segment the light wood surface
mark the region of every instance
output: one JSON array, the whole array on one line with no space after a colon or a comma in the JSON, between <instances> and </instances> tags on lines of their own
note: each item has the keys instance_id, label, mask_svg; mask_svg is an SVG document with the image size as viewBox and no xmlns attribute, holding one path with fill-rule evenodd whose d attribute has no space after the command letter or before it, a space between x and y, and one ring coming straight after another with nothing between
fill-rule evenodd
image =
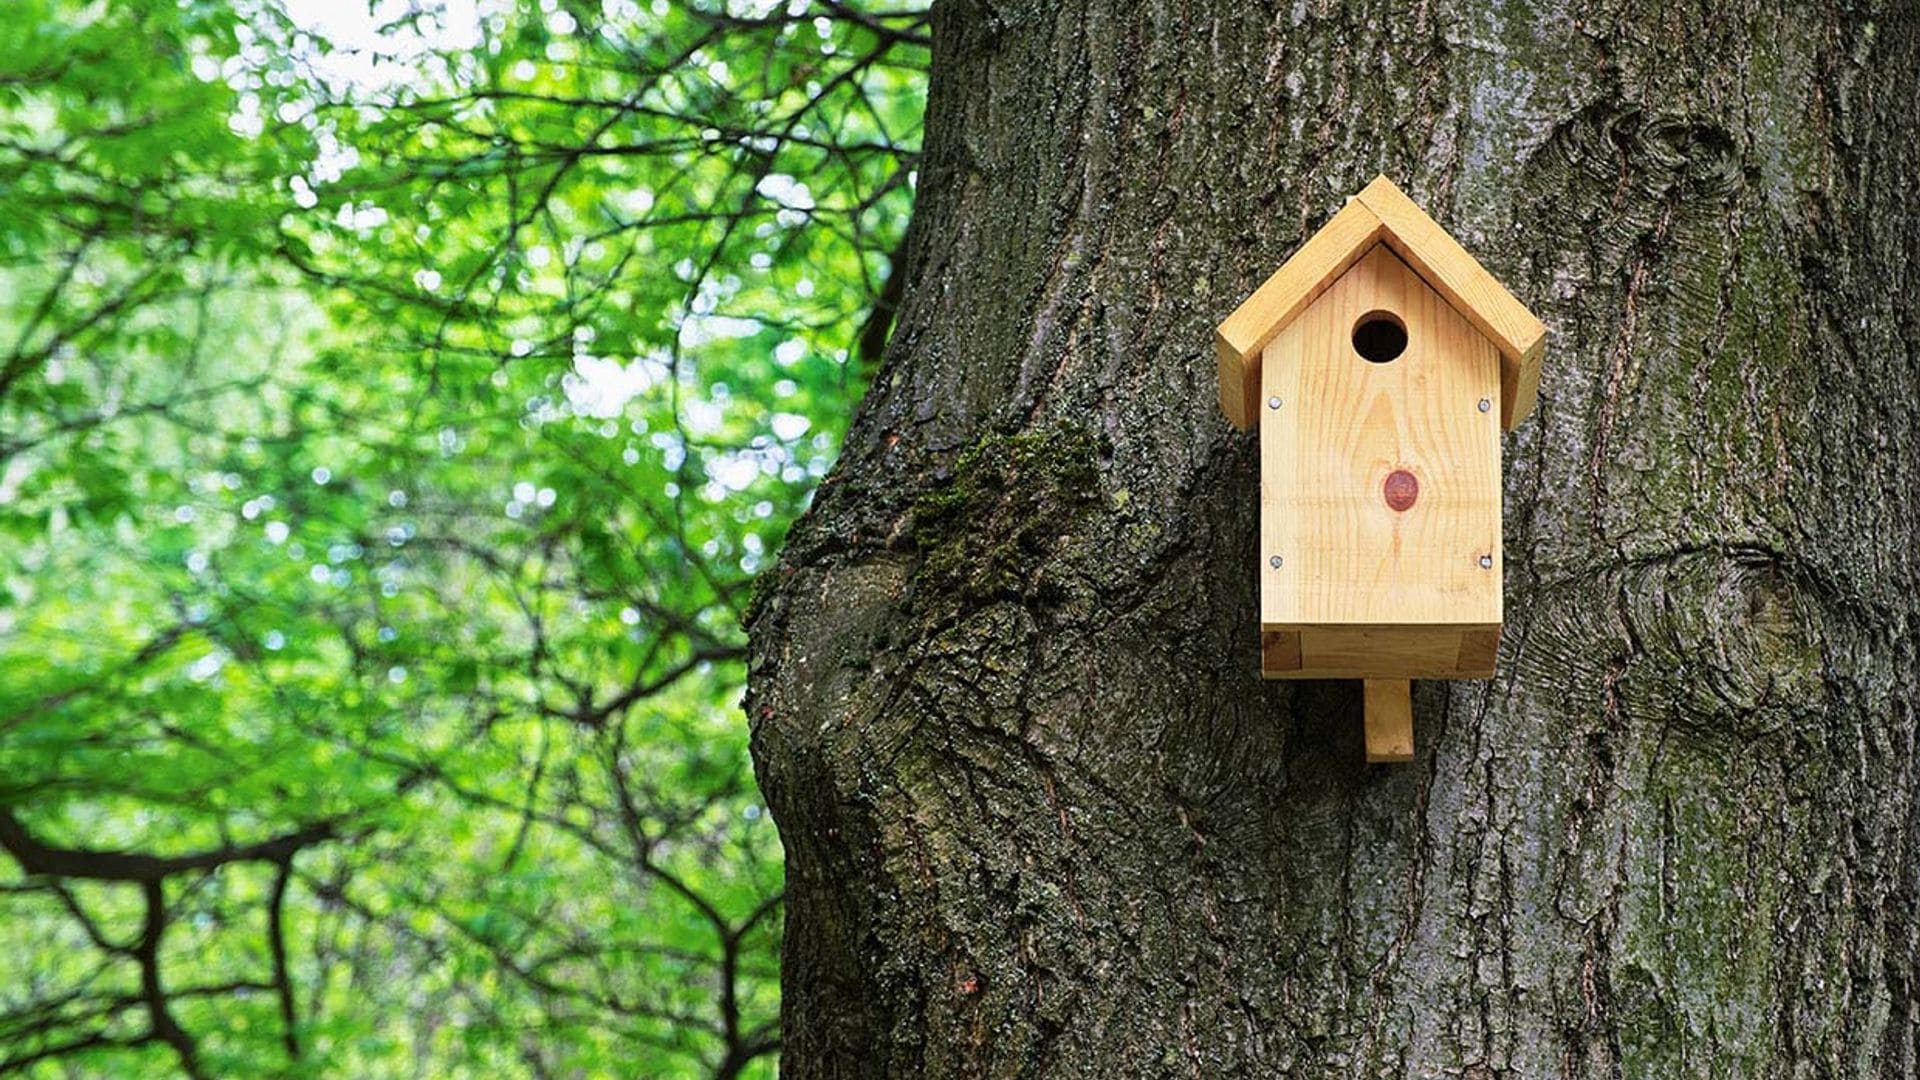
<instances>
[{"instance_id":1,"label":"light wood surface","mask_svg":"<svg viewBox=\"0 0 1920 1080\"><path fill-rule=\"evenodd\" d=\"M1499 436L1534 408L1545 328L1433 221L1382 176L1356 197L1220 325L1216 333L1221 407L1233 424L1261 432L1261 674L1268 678L1362 678L1368 761L1403 762L1413 759L1410 678L1485 678L1493 675L1501 626L1501 495ZM1405 327L1405 350L1385 362L1371 362L1355 349L1355 327L1377 316Z\"/></svg>"},{"instance_id":2,"label":"light wood surface","mask_svg":"<svg viewBox=\"0 0 1920 1080\"><path fill-rule=\"evenodd\" d=\"M1323 293L1347 268L1379 242L1385 242L1488 339L1500 356L1501 372L1497 396L1503 429L1510 430L1530 414L1536 403L1546 332L1544 326L1456 241L1388 179L1381 175L1355 196L1217 327L1215 338L1220 405L1229 422L1245 430L1255 424L1262 401L1260 390L1264 348Z\"/></svg>"},{"instance_id":3,"label":"light wood surface","mask_svg":"<svg viewBox=\"0 0 1920 1080\"><path fill-rule=\"evenodd\" d=\"M1367 762L1372 763L1395 763L1411 761L1413 757L1413 737L1409 682L1401 680L1366 679L1364 685L1364 721Z\"/></svg>"},{"instance_id":4,"label":"light wood surface","mask_svg":"<svg viewBox=\"0 0 1920 1080\"><path fill-rule=\"evenodd\" d=\"M1381 239L1443 296L1493 344L1502 356L1502 427L1509 431L1531 412L1535 404L1546 335L1545 326L1451 236L1389 180L1381 175L1364 188L1356 200L1366 206L1382 224Z\"/></svg>"},{"instance_id":5,"label":"light wood surface","mask_svg":"<svg viewBox=\"0 0 1920 1080\"><path fill-rule=\"evenodd\" d=\"M1352 199L1238 306L1216 329L1220 404L1230 422L1242 429L1252 428L1257 417L1262 348L1377 241L1380 222L1365 206Z\"/></svg>"},{"instance_id":6,"label":"light wood surface","mask_svg":"<svg viewBox=\"0 0 1920 1080\"><path fill-rule=\"evenodd\" d=\"M1372 644L1408 649L1405 664L1423 669L1451 643L1445 664L1457 668L1462 627L1497 627L1501 621L1501 498L1498 414L1478 407L1499 393L1498 360L1493 345L1389 250L1378 244L1265 348L1261 413L1261 616L1263 632L1323 627L1452 627L1452 638L1401 637ZM1408 329L1405 353L1389 363L1368 363L1353 350L1352 329L1362 316L1379 309L1393 312ZM1391 509L1382 493L1387 475L1397 470L1409 471L1418 479L1418 499L1405 511ZM1316 663L1313 638L1302 637L1302 671L1347 667L1346 657Z\"/></svg>"}]
</instances>

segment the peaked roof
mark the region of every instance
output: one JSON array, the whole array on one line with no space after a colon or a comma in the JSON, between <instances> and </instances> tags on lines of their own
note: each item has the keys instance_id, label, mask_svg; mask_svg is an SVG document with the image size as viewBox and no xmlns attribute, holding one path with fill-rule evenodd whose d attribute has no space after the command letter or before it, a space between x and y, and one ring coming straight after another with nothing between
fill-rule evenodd
<instances>
[{"instance_id":1,"label":"peaked roof","mask_svg":"<svg viewBox=\"0 0 1920 1080\"><path fill-rule=\"evenodd\" d=\"M1257 417L1262 349L1376 243L1385 243L1496 347L1501 357L1502 428L1510 431L1534 409L1546 328L1445 231L1384 176L1378 176L1337 213L1216 328L1220 404L1230 422L1243 429L1252 427Z\"/></svg>"}]
</instances>

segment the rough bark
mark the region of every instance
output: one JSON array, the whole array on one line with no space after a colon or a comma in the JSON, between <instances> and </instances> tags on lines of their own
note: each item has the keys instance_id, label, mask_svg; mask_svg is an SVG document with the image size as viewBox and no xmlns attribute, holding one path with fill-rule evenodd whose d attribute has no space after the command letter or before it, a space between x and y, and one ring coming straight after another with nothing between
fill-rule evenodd
<instances>
[{"instance_id":1,"label":"rough bark","mask_svg":"<svg viewBox=\"0 0 1920 1080\"><path fill-rule=\"evenodd\" d=\"M1902 1077L1916 1074L1920 805L1915 799L1920 457L1920 35L1912 5L1463 1L1433 4L955 0L939 11L927 145L898 330L844 452L755 614L751 714L758 771L788 850L784 1065L788 1076L1033 1076ZM1506 442L1507 628L1495 681L1415 684L1417 761L1405 767L1363 765L1357 683L1262 684L1256 677L1256 445L1218 415L1209 336L1213 324L1376 171L1395 177L1552 328L1539 412Z\"/></svg>"}]
</instances>

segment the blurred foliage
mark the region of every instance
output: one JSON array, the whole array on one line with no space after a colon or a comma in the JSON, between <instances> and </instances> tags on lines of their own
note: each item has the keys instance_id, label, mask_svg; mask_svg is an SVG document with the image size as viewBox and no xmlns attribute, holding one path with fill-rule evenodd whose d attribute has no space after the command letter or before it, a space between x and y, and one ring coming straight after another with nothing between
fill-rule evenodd
<instances>
[{"instance_id":1,"label":"blurred foliage","mask_svg":"<svg viewBox=\"0 0 1920 1080\"><path fill-rule=\"evenodd\" d=\"M739 708L746 595L831 460L890 316L889 271L910 211L929 29L923 9L805 0L755 2L11 0L0 42L0 1073L36 1076L773 1076L778 1054L779 842L756 799Z\"/></svg>"}]
</instances>

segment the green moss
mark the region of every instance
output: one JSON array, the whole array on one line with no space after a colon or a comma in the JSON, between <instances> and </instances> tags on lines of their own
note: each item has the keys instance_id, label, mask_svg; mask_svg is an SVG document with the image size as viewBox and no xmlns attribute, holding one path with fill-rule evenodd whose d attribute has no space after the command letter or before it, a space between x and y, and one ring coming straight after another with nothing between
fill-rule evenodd
<instances>
[{"instance_id":1,"label":"green moss","mask_svg":"<svg viewBox=\"0 0 1920 1080\"><path fill-rule=\"evenodd\" d=\"M756 622L765 607L774 598L779 586L789 574L782 561L776 560L752 578L747 600L742 612L742 625L750 627Z\"/></svg>"},{"instance_id":2,"label":"green moss","mask_svg":"<svg viewBox=\"0 0 1920 1080\"><path fill-rule=\"evenodd\" d=\"M1084 512L1100 503L1097 438L1083 426L1066 425L1019 435L990 435L958 460L953 477L944 486L919 498L913 507L914 533L924 557L919 579L933 590L951 591L965 601L1029 593L1040 568Z\"/></svg>"}]
</instances>

